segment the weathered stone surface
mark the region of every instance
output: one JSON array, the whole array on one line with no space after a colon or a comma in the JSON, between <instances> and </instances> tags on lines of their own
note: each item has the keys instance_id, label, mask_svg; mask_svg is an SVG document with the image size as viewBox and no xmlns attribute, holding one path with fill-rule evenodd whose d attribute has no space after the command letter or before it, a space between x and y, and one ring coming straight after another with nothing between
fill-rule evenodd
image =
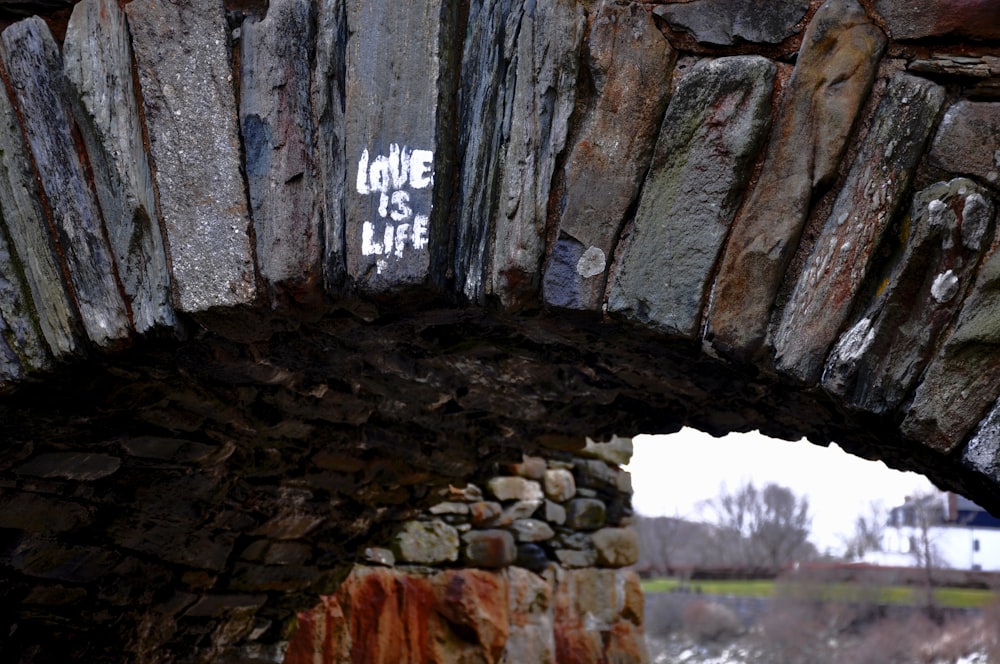
<instances>
[{"instance_id":1,"label":"weathered stone surface","mask_svg":"<svg viewBox=\"0 0 1000 664\"><path fill-rule=\"evenodd\" d=\"M494 530L474 530L463 535L462 540L466 544L464 561L472 567L501 568L512 564L516 560L517 549L513 535L509 531L492 529Z\"/></svg>"},{"instance_id":2,"label":"weathered stone surface","mask_svg":"<svg viewBox=\"0 0 1000 664\"><path fill-rule=\"evenodd\" d=\"M176 308L190 313L253 302L256 296L255 277L250 240L250 223L241 173L241 151L223 5L212 0L183 0L167 3L156 0L136 0L126 6L143 103L156 187L170 256Z\"/></svg>"},{"instance_id":3,"label":"weathered stone surface","mask_svg":"<svg viewBox=\"0 0 1000 664\"><path fill-rule=\"evenodd\" d=\"M515 560L515 564L520 567L539 573L547 569L552 563L545 549L541 545L533 543L521 543L517 545L517 555Z\"/></svg>"},{"instance_id":4,"label":"weathered stone surface","mask_svg":"<svg viewBox=\"0 0 1000 664\"><path fill-rule=\"evenodd\" d=\"M710 44L729 45L740 42L775 44L795 34L797 25L805 16L811 4L806 0L778 0L761 4L752 0L693 0L687 2L661 4L654 9L654 13L664 18L672 28L691 33L697 41Z\"/></svg>"},{"instance_id":5,"label":"weathered stone surface","mask_svg":"<svg viewBox=\"0 0 1000 664\"><path fill-rule=\"evenodd\" d=\"M627 528L603 528L593 533L592 538L597 555L598 565L609 567L625 567L636 563L639 555L639 541L636 532Z\"/></svg>"},{"instance_id":6,"label":"weathered stone surface","mask_svg":"<svg viewBox=\"0 0 1000 664\"><path fill-rule=\"evenodd\" d=\"M434 505L428 510L431 514L440 515L444 514L463 515L469 514L470 509L468 504L459 502L455 502L445 501L447 502L438 503Z\"/></svg>"},{"instance_id":7,"label":"weathered stone surface","mask_svg":"<svg viewBox=\"0 0 1000 664\"><path fill-rule=\"evenodd\" d=\"M17 380L23 378L25 369L42 369L49 366L50 358L45 341L36 323L29 290L21 275L5 233L0 225L0 382Z\"/></svg>"},{"instance_id":8,"label":"weathered stone surface","mask_svg":"<svg viewBox=\"0 0 1000 664\"><path fill-rule=\"evenodd\" d=\"M959 308L992 232L994 208L987 191L968 179L960 178L947 183L937 183L914 196L908 223L903 226L903 250L886 274L874 300L841 337L830 356L823 377L823 385L831 392L845 396L847 401L866 410L879 413L894 411L909 394L934 352L939 335Z\"/></svg>"},{"instance_id":9,"label":"weathered stone surface","mask_svg":"<svg viewBox=\"0 0 1000 664\"><path fill-rule=\"evenodd\" d=\"M89 186L77 144L73 137L68 99L64 96L63 69L61 54L46 24L37 16L9 26L0 37L0 56L14 92L14 98L47 203L52 228L55 232L84 328L90 340L99 346L107 346L128 336L131 332L129 316L115 278L116 267L105 237L100 209Z\"/></svg>"},{"instance_id":10,"label":"weathered stone surface","mask_svg":"<svg viewBox=\"0 0 1000 664\"><path fill-rule=\"evenodd\" d=\"M380 547L366 547L364 554L365 561L372 564L390 567L395 566L395 557L391 550Z\"/></svg>"},{"instance_id":11,"label":"weathered stone surface","mask_svg":"<svg viewBox=\"0 0 1000 664\"><path fill-rule=\"evenodd\" d=\"M954 328L926 370L901 427L904 434L935 449L949 451L956 448L984 418L1000 392L1000 322L996 317L1000 287L1000 246L995 238L988 254L982 261L976 279L954 322Z\"/></svg>"},{"instance_id":12,"label":"weathered stone surface","mask_svg":"<svg viewBox=\"0 0 1000 664\"><path fill-rule=\"evenodd\" d=\"M473 525L478 526L482 525L502 515L503 509L499 503L488 501L481 501L470 504L470 519Z\"/></svg>"},{"instance_id":13,"label":"weathered stone surface","mask_svg":"<svg viewBox=\"0 0 1000 664\"><path fill-rule=\"evenodd\" d=\"M630 493L630 481L622 478L630 478L629 474L615 465L610 465L606 462L594 459L579 460L575 465L574 472L575 482L580 494L583 487L612 492L622 490L623 484L627 481Z\"/></svg>"},{"instance_id":14,"label":"weathered stone surface","mask_svg":"<svg viewBox=\"0 0 1000 664\"><path fill-rule=\"evenodd\" d=\"M941 120L929 152L930 162L949 172L970 175L982 178L994 186L1000 186L1000 102L977 102L962 100L948 108Z\"/></svg>"},{"instance_id":15,"label":"weathered stone surface","mask_svg":"<svg viewBox=\"0 0 1000 664\"><path fill-rule=\"evenodd\" d=\"M577 453L581 456L588 457L600 460L610 464L627 465L631 459L634 450L632 438L614 435L608 442L597 442L588 437L586 447Z\"/></svg>"},{"instance_id":16,"label":"weathered stone surface","mask_svg":"<svg viewBox=\"0 0 1000 664\"><path fill-rule=\"evenodd\" d=\"M506 506L498 516L485 520L483 523L492 527L506 527L511 525L515 520L529 518L535 514L542 505L544 501L540 499L517 501Z\"/></svg>"},{"instance_id":17,"label":"weathered stone surface","mask_svg":"<svg viewBox=\"0 0 1000 664\"><path fill-rule=\"evenodd\" d=\"M543 664L555 664L555 647L551 608L553 584L533 573L516 567L506 570L509 592L509 614L512 620L501 664L520 664L528 662Z\"/></svg>"},{"instance_id":18,"label":"weathered stone surface","mask_svg":"<svg viewBox=\"0 0 1000 664\"><path fill-rule=\"evenodd\" d=\"M348 274L361 289L383 291L443 278L439 253L448 246L447 209L433 209L437 199L450 189L446 159L449 143L443 140L452 130L445 122L446 103L454 76L451 52L441 48L449 44L451 5L439 0L426 0L401 12L392 0L379 0L368 3L347 3L347 56L345 138L348 169L348 193L345 201L347 261Z\"/></svg>"},{"instance_id":19,"label":"weathered stone surface","mask_svg":"<svg viewBox=\"0 0 1000 664\"><path fill-rule=\"evenodd\" d=\"M822 5L810 23L776 119L759 179L733 226L713 290L706 322L706 336L718 350L744 357L754 356L764 343L773 306L786 269L798 245L815 189L833 179L858 113L871 88L885 41L884 35L874 26L856 0L829 0Z\"/></svg>"},{"instance_id":20,"label":"weathered stone surface","mask_svg":"<svg viewBox=\"0 0 1000 664\"><path fill-rule=\"evenodd\" d=\"M487 484L487 488L496 499L502 501L516 500L521 501L540 501L544 499L541 485L536 481L519 477L505 476L490 478Z\"/></svg>"},{"instance_id":21,"label":"weathered stone surface","mask_svg":"<svg viewBox=\"0 0 1000 664\"><path fill-rule=\"evenodd\" d=\"M848 316L884 234L892 220L912 177L945 98L945 89L928 81L905 74L896 74L890 80L877 110L875 120L862 145L784 310L773 339L776 366L782 371L804 381L818 381L827 354Z\"/></svg>"},{"instance_id":22,"label":"weathered stone surface","mask_svg":"<svg viewBox=\"0 0 1000 664\"><path fill-rule=\"evenodd\" d=\"M510 525L510 529L514 534L518 542L538 542L551 539L555 534L551 527L544 521L537 519L517 519Z\"/></svg>"},{"instance_id":23,"label":"weathered stone surface","mask_svg":"<svg viewBox=\"0 0 1000 664\"><path fill-rule=\"evenodd\" d=\"M561 566L568 569L575 569L592 567L596 565L597 557L597 552L591 549L587 550L557 549L554 552L556 558Z\"/></svg>"},{"instance_id":24,"label":"weathered stone surface","mask_svg":"<svg viewBox=\"0 0 1000 664\"><path fill-rule=\"evenodd\" d=\"M42 454L35 457L30 461L18 467L18 474L50 478L56 477L74 480L89 481L100 479L115 473L121 465L121 459L109 455L84 453L65 452Z\"/></svg>"},{"instance_id":25,"label":"weathered stone surface","mask_svg":"<svg viewBox=\"0 0 1000 664\"><path fill-rule=\"evenodd\" d=\"M595 89L574 135L563 172L563 193L561 198L558 237L544 275L543 292L547 304L574 309L600 309L615 242L648 168L657 131L670 95L669 81L676 55L646 10L637 4L622 5L604 1L592 19L583 57Z\"/></svg>"},{"instance_id":26,"label":"weathered stone surface","mask_svg":"<svg viewBox=\"0 0 1000 664\"><path fill-rule=\"evenodd\" d=\"M312 294L321 281L320 267L323 239L316 167L312 150L313 124L310 90L310 68L315 49L315 3L310 0L277 0L269 3L265 18L250 17L242 24L241 39L240 119L245 155L245 165L254 226L259 274L270 287L272 298L287 296L298 299Z\"/></svg>"},{"instance_id":27,"label":"weathered stone surface","mask_svg":"<svg viewBox=\"0 0 1000 664\"><path fill-rule=\"evenodd\" d=\"M682 78L668 108L630 234L624 239L621 257L615 262L608 298L608 310L674 334L696 336L712 273L750 174L750 168L768 128L775 64L759 56L720 58L697 66Z\"/></svg>"},{"instance_id":28,"label":"weathered stone surface","mask_svg":"<svg viewBox=\"0 0 1000 664\"><path fill-rule=\"evenodd\" d=\"M429 564L436 564L448 561L454 562L458 559L459 539L457 531L451 526L439 520L426 522L410 521L404 524L402 529L393 539L392 550L397 560L410 563Z\"/></svg>"},{"instance_id":29,"label":"weathered stone surface","mask_svg":"<svg viewBox=\"0 0 1000 664\"><path fill-rule=\"evenodd\" d=\"M606 518L606 507L602 501L591 498L577 498L570 501L567 506L567 526L576 530L596 530L604 526Z\"/></svg>"},{"instance_id":30,"label":"weathered stone surface","mask_svg":"<svg viewBox=\"0 0 1000 664\"><path fill-rule=\"evenodd\" d=\"M29 532L59 532L72 530L88 524L91 520L89 510L81 504L32 493L19 493L19 494L4 496L0 501L0 528L23 530Z\"/></svg>"},{"instance_id":31,"label":"weathered stone surface","mask_svg":"<svg viewBox=\"0 0 1000 664\"><path fill-rule=\"evenodd\" d=\"M901 0L875 0L874 9L885 20L890 34L894 39L903 40L945 36L960 37L970 37L976 39L1000 39L1000 6L991 0L928 0L918 3Z\"/></svg>"},{"instance_id":32,"label":"weathered stone surface","mask_svg":"<svg viewBox=\"0 0 1000 664\"><path fill-rule=\"evenodd\" d=\"M457 657L447 656L437 661L471 661L474 657L483 661L499 661L508 637L510 620L507 579L501 574L475 570L447 570L434 577L435 608L455 633L465 638L474 648L462 647L445 650L444 655L460 655ZM436 635L428 635L431 643Z\"/></svg>"},{"instance_id":33,"label":"weathered stone surface","mask_svg":"<svg viewBox=\"0 0 1000 664\"><path fill-rule=\"evenodd\" d=\"M547 468L547 464L544 458L536 456L524 456L521 462L516 464L511 464L508 469L510 473L532 480L540 482L544 479L545 473Z\"/></svg>"},{"instance_id":34,"label":"weathered stone surface","mask_svg":"<svg viewBox=\"0 0 1000 664\"><path fill-rule=\"evenodd\" d=\"M568 570L559 579L553 599L557 662L593 662L614 661L643 663L650 661L640 629L625 616L628 596L626 589L633 574L618 570Z\"/></svg>"},{"instance_id":35,"label":"weathered stone surface","mask_svg":"<svg viewBox=\"0 0 1000 664\"><path fill-rule=\"evenodd\" d=\"M550 469L546 471L544 479L544 487L545 495L553 501L564 502L575 496L576 488L574 476L569 470L563 469Z\"/></svg>"},{"instance_id":36,"label":"weathered stone surface","mask_svg":"<svg viewBox=\"0 0 1000 664\"><path fill-rule=\"evenodd\" d=\"M491 233L499 199L499 184L504 136L510 132L510 118L505 113L514 91L509 69L515 56L517 24L524 8L522 0L487 0L470 4L467 30L462 55L461 70L463 74L458 93L458 148L462 160L459 173L460 183L457 204L455 275L458 290L471 302L482 303L488 284L487 268L493 250Z\"/></svg>"},{"instance_id":37,"label":"weathered stone surface","mask_svg":"<svg viewBox=\"0 0 1000 664\"><path fill-rule=\"evenodd\" d=\"M490 274L490 291L508 309L533 302L538 292L551 184L557 159L566 145L569 119L574 108L580 46L585 30L584 6L572 0L554 0L546 3L525 3L518 26L506 33L517 38L510 50L512 61L508 74L507 88L511 91L504 112L511 120L505 143Z\"/></svg>"},{"instance_id":38,"label":"weathered stone surface","mask_svg":"<svg viewBox=\"0 0 1000 664\"><path fill-rule=\"evenodd\" d=\"M149 161L143 142L143 131L132 73L132 51L124 13L114 0L86 0L75 6L67 28L63 50L65 79L68 84L74 113L84 142L98 200L123 289L128 300L135 329L141 334L156 326L174 326L170 281Z\"/></svg>"},{"instance_id":39,"label":"weathered stone surface","mask_svg":"<svg viewBox=\"0 0 1000 664\"><path fill-rule=\"evenodd\" d=\"M566 509L561 505L551 500L546 500L544 506L544 512L543 514L545 521L558 525L563 525L566 520Z\"/></svg>"},{"instance_id":40,"label":"weathered stone surface","mask_svg":"<svg viewBox=\"0 0 1000 664\"><path fill-rule=\"evenodd\" d=\"M962 463L993 482L1000 482L1000 406L995 403L988 413L979 424L975 433L969 441L962 453Z\"/></svg>"},{"instance_id":41,"label":"weathered stone surface","mask_svg":"<svg viewBox=\"0 0 1000 664\"><path fill-rule=\"evenodd\" d=\"M40 369L45 366L44 354L31 349L30 331L23 330L24 342L17 342L18 328L35 321L52 354L58 357L75 351L78 344L78 320L76 311L62 278L62 269L50 234L32 164L17 115L5 88L0 88L0 149L5 157L0 162L0 206L3 212L3 223L10 241L4 270L6 279L14 278L10 271L20 265L31 301L18 299L16 282L10 281L10 287L5 288L5 303L0 311L10 331L6 336L13 352L22 355L20 361L30 366L37 362Z\"/></svg>"},{"instance_id":42,"label":"weathered stone surface","mask_svg":"<svg viewBox=\"0 0 1000 664\"><path fill-rule=\"evenodd\" d=\"M316 2L315 61L310 91L315 133L315 164L318 179L322 186L321 201L324 244L322 262L327 289L334 293L343 282L346 274L345 214L344 203L347 193L347 157L344 146L345 116L345 84L347 29L345 0L320 0Z\"/></svg>"}]
</instances>

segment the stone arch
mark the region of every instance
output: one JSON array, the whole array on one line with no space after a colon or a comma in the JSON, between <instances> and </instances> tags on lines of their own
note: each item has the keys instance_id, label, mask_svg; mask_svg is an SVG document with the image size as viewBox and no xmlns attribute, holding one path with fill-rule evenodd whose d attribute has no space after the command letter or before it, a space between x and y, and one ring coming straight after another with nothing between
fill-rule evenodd
<instances>
[{"instance_id":1,"label":"stone arch","mask_svg":"<svg viewBox=\"0 0 1000 664\"><path fill-rule=\"evenodd\" d=\"M94 661L124 647L136 659L184 657L216 642L215 609L187 623L179 614L202 601L249 611L260 643L278 642L294 609L333 587L358 546L428 496L428 486L468 477L490 461L525 450L573 448L587 435L668 432L686 424L716 433L757 428L773 436L838 442L851 452L924 473L998 510L996 236L993 229L999 161L997 16L991 4L939 1L911 17L895 0L786 3L758 17L743 2L635 3L482 1L465 9L434 0L404 10L389 2L278 0L250 3L87 0L5 25L0 41L0 384L4 458L0 465L3 586L20 656L31 657L55 624ZM257 539L300 542L310 551L298 565L260 565L240 556ZM147 217L160 229L135 243L129 224ZM113 606L144 607L122 619Z\"/></svg>"}]
</instances>

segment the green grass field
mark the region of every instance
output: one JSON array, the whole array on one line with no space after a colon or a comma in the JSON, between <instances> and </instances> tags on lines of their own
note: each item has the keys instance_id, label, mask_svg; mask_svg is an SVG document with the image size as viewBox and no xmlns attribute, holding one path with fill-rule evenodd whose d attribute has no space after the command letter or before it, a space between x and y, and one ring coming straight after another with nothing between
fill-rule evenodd
<instances>
[{"instance_id":1,"label":"green grass field","mask_svg":"<svg viewBox=\"0 0 1000 664\"><path fill-rule=\"evenodd\" d=\"M908 605L922 603L921 589L907 586L870 586L846 583L830 583L826 584L778 582L767 580L704 580L684 582L675 578L656 578L642 581L643 592L652 593L677 591L683 585L691 591L709 595L723 595L757 597L769 597L776 594L829 601L862 602ZM947 587L934 589L936 605L951 608L981 608L997 600L997 594L990 590Z\"/></svg>"}]
</instances>

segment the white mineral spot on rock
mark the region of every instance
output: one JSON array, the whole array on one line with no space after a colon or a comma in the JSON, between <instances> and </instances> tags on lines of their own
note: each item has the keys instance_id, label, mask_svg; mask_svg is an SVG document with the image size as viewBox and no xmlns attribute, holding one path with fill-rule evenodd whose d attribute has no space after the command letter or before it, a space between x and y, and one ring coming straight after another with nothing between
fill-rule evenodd
<instances>
[{"instance_id":1,"label":"white mineral spot on rock","mask_svg":"<svg viewBox=\"0 0 1000 664\"><path fill-rule=\"evenodd\" d=\"M606 266L606 256L603 250L595 246L591 246L583 254L577 262L576 270L579 275L584 278L590 278L604 273Z\"/></svg>"},{"instance_id":2,"label":"white mineral spot on rock","mask_svg":"<svg viewBox=\"0 0 1000 664\"><path fill-rule=\"evenodd\" d=\"M966 198L962 213L962 229L963 243L968 249L976 250L980 247L992 217L992 205L980 193L973 193Z\"/></svg>"},{"instance_id":3,"label":"white mineral spot on rock","mask_svg":"<svg viewBox=\"0 0 1000 664\"><path fill-rule=\"evenodd\" d=\"M871 326L871 319L863 318L844 334L836 347L835 354L841 361L850 362L858 360L863 355L874 339L875 333Z\"/></svg>"},{"instance_id":4,"label":"white mineral spot on rock","mask_svg":"<svg viewBox=\"0 0 1000 664\"><path fill-rule=\"evenodd\" d=\"M950 269L945 272L938 275L933 282L931 289L931 293L935 300L940 303L945 303L952 299L957 292L959 280Z\"/></svg>"}]
</instances>

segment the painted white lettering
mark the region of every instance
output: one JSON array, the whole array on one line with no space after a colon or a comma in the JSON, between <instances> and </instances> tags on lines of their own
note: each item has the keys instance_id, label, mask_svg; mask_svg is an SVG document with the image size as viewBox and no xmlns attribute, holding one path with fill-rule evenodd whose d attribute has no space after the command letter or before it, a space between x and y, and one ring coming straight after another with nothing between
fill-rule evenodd
<instances>
[{"instance_id":1,"label":"painted white lettering","mask_svg":"<svg viewBox=\"0 0 1000 664\"><path fill-rule=\"evenodd\" d=\"M365 221L362 227L362 255L379 255L384 253L384 246L374 242L374 226L371 222Z\"/></svg>"},{"instance_id":2,"label":"painted white lettering","mask_svg":"<svg viewBox=\"0 0 1000 664\"><path fill-rule=\"evenodd\" d=\"M412 210L409 205L410 197L406 191L394 191L391 197L393 207L390 213L391 220L399 222L409 218L412 214Z\"/></svg>"},{"instance_id":3,"label":"painted white lettering","mask_svg":"<svg viewBox=\"0 0 1000 664\"><path fill-rule=\"evenodd\" d=\"M384 218L388 216L389 195L386 193L381 193L378 211L380 216Z\"/></svg>"},{"instance_id":4,"label":"painted white lettering","mask_svg":"<svg viewBox=\"0 0 1000 664\"><path fill-rule=\"evenodd\" d=\"M369 154L367 149L364 149L361 156L358 167L358 172L356 182L356 186L358 193L365 195L371 194L368 183Z\"/></svg>"},{"instance_id":5,"label":"painted white lettering","mask_svg":"<svg viewBox=\"0 0 1000 664\"><path fill-rule=\"evenodd\" d=\"M410 169L410 185L415 189L421 189L425 188L431 184L433 180L433 152L428 150L413 149L412 153Z\"/></svg>"},{"instance_id":6,"label":"painted white lettering","mask_svg":"<svg viewBox=\"0 0 1000 664\"><path fill-rule=\"evenodd\" d=\"M412 244L415 249L420 250L427 246L428 242L428 217L425 215L416 215L414 222L412 236Z\"/></svg>"},{"instance_id":7,"label":"painted white lettering","mask_svg":"<svg viewBox=\"0 0 1000 664\"><path fill-rule=\"evenodd\" d=\"M394 189L399 189L405 186L406 182L409 177L411 164L411 150L404 146L401 151L399 144L391 144L389 156L389 171Z\"/></svg>"},{"instance_id":8,"label":"painted white lettering","mask_svg":"<svg viewBox=\"0 0 1000 664\"><path fill-rule=\"evenodd\" d=\"M389 162L388 157L379 154L371 164L369 173L370 177L370 188L371 192L376 192L387 193L390 187Z\"/></svg>"},{"instance_id":9,"label":"painted white lettering","mask_svg":"<svg viewBox=\"0 0 1000 664\"><path fill-rule=\"evenodd\" d=\"M409 239L410 231L410 225L404 223L396 227L395 236L395 254L397 258L402 258L406 240Z\"/></svg>"},{"instance_id":10,"label":"painted white lettering","mask_svg":"<svg viewBox=\"0 0 1000 664\"><path fill-rule=\"evenodd\" d=\"M394 237L395 227L391 224L386 224L384 232L383 243L384 250L380 253L391 253L394 243Z\"/></svg>"}]
</instances>

